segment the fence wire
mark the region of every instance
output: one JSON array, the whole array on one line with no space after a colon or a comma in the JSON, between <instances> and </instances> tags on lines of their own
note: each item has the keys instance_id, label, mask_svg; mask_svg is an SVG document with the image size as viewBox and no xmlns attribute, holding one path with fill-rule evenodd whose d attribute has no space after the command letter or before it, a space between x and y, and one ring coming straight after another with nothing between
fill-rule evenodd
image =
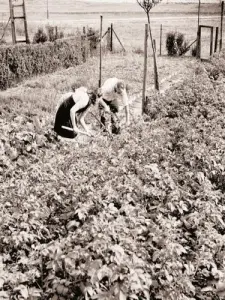
<instances>
[{"instance_id":1,"label":"fence wire","mask_svg":"<svg viewBox=\"0 0 225 300\"><path fill-rule=\"evenodd\" d=\"M106 14L103 18L103 35L111 25L113 22L113 28L115 31L126 51L141 53L144 48L144 28L147 20L143 14L126 16L120 15ZM191 44L197 38L197 14L165 15L162 16L154 15L151 18L152 35L156 42L156 48L157 54L159 54L160 44L160 27L162 24L162 44L161 51L162 55L166 55L166 37L169 32L178 32L184 34L184 37L187 44ZM35 33L39 27L44 28L49 25L58 27L58 32L62 31L65 36L72 36L76 35L77 31L83 32L83 27L92 29L99 32L100 20L98 13L92 16L86 17L81 15L65 16L61 16L62 19L58 20L54 14L51 19L42 21L35 21L28 18L28 27L30 40L32 41ZM200 17L200 25L207 25L217 27L220 29L220 16L216 15L205 15ZM210 31L203 30L202 35L202 40L203 46L209 50L209 45ZM115 51L122 51L121 45L114 34L113 41L113 46ZM10 23L6 31L5 38L10 41L11 40ZM107 34L103 39L103 49L107 48ZM22 33L23 28L17 25L18 37ZM2 32L3 26L0 26L0 37ZM149 52L151 55L151 48L149 42ZM225 38L225 30L223 33L223 41ZM215 40L215 27L214 29L214 42ZM2 23L2 25L6 24L6 22ZM6 16L3 17L7 20Z\"/></svg>"}]
</instances>

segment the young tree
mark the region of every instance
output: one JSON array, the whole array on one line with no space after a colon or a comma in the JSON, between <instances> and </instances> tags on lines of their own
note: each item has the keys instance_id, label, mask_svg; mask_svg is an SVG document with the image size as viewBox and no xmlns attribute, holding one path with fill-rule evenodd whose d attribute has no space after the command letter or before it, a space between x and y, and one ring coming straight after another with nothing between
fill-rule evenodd
<instances>
[{"instance_id":1,"label":"young tree","mask_svg":"<svg viewBox=\"0 0 225 300\"><path fill-rule=\"evenodd\" d=\"M155 89L158 90L159 90L158 72L157 67L156 55L155 50L152 34L151 28L150 15L150 10L161 0L137 0L137 3L142 7L145 12L147 16L148 22L149 31L151 43L152 48L153 52L154 69L155 77Z\"/></svg>"}]
</instances>

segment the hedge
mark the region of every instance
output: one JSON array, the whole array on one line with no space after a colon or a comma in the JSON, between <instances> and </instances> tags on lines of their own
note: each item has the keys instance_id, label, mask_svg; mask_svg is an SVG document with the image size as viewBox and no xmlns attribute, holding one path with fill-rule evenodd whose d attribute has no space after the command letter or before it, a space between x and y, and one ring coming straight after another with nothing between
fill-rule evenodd
<instances>
[{"instance_id":1,"label":"hedge","mask_svg":"<svg viewBox=\"0 0 225 300\"><path fill-rule=\"evenodd\" d=\"M58 69L65 68L80 64L85 61L90 52L89 42L85 41L80 37L70 39L63 39L52 42L47 42L43 44L17 45L0 47L0 89L4 90L15 85L15 84L35 75L51 73Z\"/></svg>"}]
</instances>

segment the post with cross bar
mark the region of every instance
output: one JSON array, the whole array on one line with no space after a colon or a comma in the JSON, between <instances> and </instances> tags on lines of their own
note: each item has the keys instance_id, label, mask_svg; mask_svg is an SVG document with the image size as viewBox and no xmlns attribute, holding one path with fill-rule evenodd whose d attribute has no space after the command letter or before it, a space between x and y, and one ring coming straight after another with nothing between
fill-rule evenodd
<instances>
[{"instance_id":1,"label":"post with cross bar","mask_svg":"<svg viewBox=\"0 0 225 300\"><path fill-rule=\"evenodd\" d=\"M30 42L29 39L27 21L25 4L25 0L22 0L22 3L20 4L14 4L14 2L13 0L9 0L10 16L11 24L12 36L12 40L13 44L19 43L23 42L28 43ZM24 22L24 39L22 40L17 40L16 35L16 30L15 21L18 19L22 19ZM22 8L22 15L18 16L15 16L15 14L14 9L19 7Z\"/></svg>"}]
</instances>

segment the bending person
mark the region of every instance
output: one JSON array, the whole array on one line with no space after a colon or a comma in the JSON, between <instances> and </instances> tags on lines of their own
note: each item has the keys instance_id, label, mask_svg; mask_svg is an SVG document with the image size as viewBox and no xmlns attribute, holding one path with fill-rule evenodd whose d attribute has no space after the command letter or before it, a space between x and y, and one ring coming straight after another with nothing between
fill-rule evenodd
<instances>
[{"instance_id":1,"label":"bending person","mask_svg":"<svg viewBox=\"0 0 225 300\"><path fill-rule=\"evenodd\" d=\"M90 109L90 107L96 103L97 95L93 92L88 93L87 87L80 87L73 92L67 93L62 96L59 102L60 102L58 106L55 119L54 130L57 134L63 137L68 138L75 138L79 133L91 136L91 134L89 131L85 122L85 117ZM84 131L79 130L78 125L80 123L84 130Z\"/></svg>"},{"instance_id":2,"label":"bending person","mask_svg":"<svg viewBox=\"0 0 225 300\"><path fill-rule=\"evenodd\" d=\"M119 111L119 99L121 99L122 97L123 104L125 108L126 120L126 125L130 125L130 115L129 108L128 97L125 84L124 81L116 78L110 78L108 79L107 79L99 90L99 104L100 111L101 123L105 126L106 119L105 116L105 112L111 113L111 115L112 133L116 133L116 134L120 132L120 125L116 125L117 114Z\"/></svg>"}]
</instances>

